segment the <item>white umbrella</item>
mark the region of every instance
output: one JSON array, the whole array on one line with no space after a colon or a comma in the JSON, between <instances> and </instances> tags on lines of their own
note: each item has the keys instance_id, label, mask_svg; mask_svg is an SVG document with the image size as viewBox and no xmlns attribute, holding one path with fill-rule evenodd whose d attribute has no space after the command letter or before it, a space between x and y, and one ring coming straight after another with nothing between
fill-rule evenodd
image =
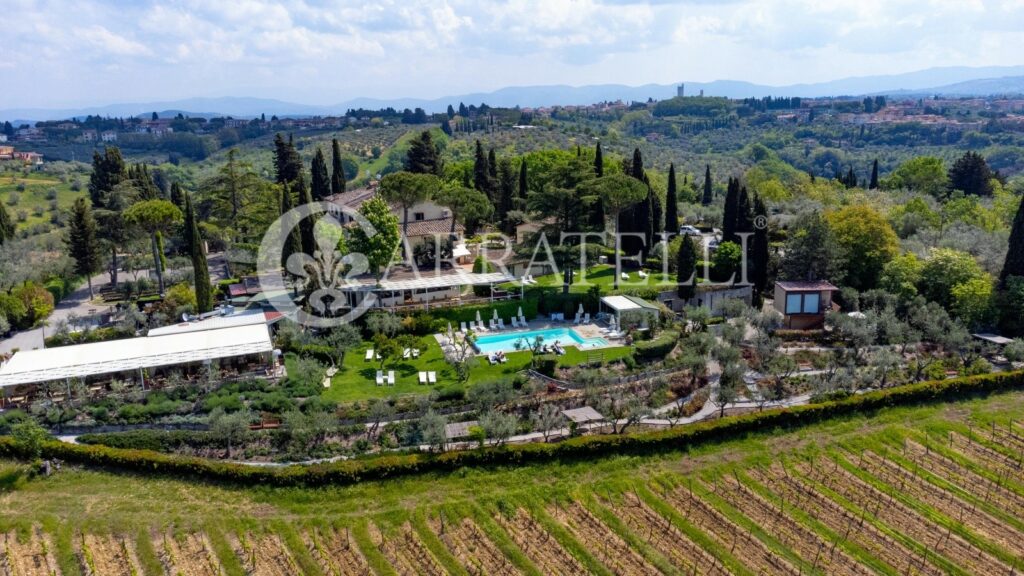
<instances>
[{"instance_id":1,"label":"white umbrella","mask_svg":"<svg viewBox=\"0 0 1024 576\"><path fill-rule=\"evenodd\" d=\"M582 302L579 305L579 306L577 314L581 317L584 313L584 308Z\"/></svg>"},{"instance_id":2,"label":"white umbrella","mask_svg":"<svg viewBox=\"0 0 1024 576\"><path fill-rule=\"evenodd\" d=\"M499 318L498 312L497 309L493 309L493 319L498 320Z\"/></svg>"},{"instance_id":3,"label":"white umbrella","mask_svg":"<svg viewBox=\"0 0 1024 576\"><path fill-rule=\"evenodd\" d=\"M450 339L453 335L453 328L451 323L449 320L447 328L447 333Z\"/></svg>"},{"instance_id":4,"label":"white umbrella","mask_svg":"<svg viewBox=\"0 0 1024 576\"><path fill-rule=\"evenodd\" d=\"M478 323L482 323L481 315L479 310L477 310L476 315L476 322Z\"/></svg>"},{"instance_id":5,"label":"white umbrella","mask_svg":"<svg viewBox=\"0 0 1024 576\"><path fill-rule=\"evenodd\" d=\"M522 308L523 307L519 306L518 311L518 317L523 317L523 313Z\"/></svg>"}]
</instances>

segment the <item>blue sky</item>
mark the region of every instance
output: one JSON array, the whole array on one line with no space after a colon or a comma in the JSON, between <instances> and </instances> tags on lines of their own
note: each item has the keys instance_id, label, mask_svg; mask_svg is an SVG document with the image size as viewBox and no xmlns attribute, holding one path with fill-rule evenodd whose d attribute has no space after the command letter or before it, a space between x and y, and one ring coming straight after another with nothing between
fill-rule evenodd
<instances>
[{"instance_id":1,"label":"blue sky","mask_svg":"<svg viewBox=\"0 0 1024 576\"><path fill-rule=\"evenodd\" d=\"M115 102L168 100L196 96L255 96L329 105L355 97L437 97L514 85L623 83L629 85L734 79L777 85L828 80L849 76L905 72L935 66L1021 65L1024 51L1024 0L993 2L978 0L698 0L641 2L628 0L449 1L241 0L61 0L3 0L0 46L0 108L97 105Z\"/></svg>"}]
</instances>

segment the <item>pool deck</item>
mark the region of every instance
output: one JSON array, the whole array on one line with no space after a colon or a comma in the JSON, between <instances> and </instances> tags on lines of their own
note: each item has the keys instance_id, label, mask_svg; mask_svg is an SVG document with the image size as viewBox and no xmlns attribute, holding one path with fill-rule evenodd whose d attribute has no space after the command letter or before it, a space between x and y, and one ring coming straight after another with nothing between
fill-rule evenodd
<instances>
[{"instance_id":1,"label":"pool deck","mask_svg":"<svg viewBox=\"0 0 1024 576\"><path fill-rule=\"evenodd\" d=\"M533 331L560 328L569 328L573 330L581 337L585 339L596 338L602 338L609 343L605 346L595 346L586 349L595 350L622 345L622 338L611 338L607 333L602 331L602 327L597 322L574 324L570 321L558 322L542 319L536 319L527 323L527 327L513 329L506 324L506 330L491 330L475 333L479 336L502 335L511 335ZM442 346L447 338L446 334L436 334L435 337ZM460 336L462 332L456 331L456 339ZM487 353L479 353L476 355L487 355Z\"/></svg>"}]
</instances>

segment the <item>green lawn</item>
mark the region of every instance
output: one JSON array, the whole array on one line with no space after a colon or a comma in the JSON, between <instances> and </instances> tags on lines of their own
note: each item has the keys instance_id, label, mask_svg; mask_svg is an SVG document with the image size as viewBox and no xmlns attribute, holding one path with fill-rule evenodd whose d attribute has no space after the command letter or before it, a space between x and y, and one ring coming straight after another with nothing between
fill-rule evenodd
<instances>
[{"instance_id":1,"label":"green lawn","mask_svg":"<svg viewBox=\"0 0 1024 576\"><path fill-rule=\"evenodd\" d=\"M587 293L591 286L596 285L600 286L602 294L612 293L615 273L612 265L597 265L588 269L586 274L585 283L582 282L578 270L574 278L574 282L570 287L570 293ZM676 277L670 274L667 279L663 279L661 273L650 273L647 279L641 279L635 270L629 272L630 279L628 283L620 278L619 289L658 287L665 290L672 289L676 284ZM534 278L538 286L547 287L562 287L563 278L561 274L550 274ZM517 289L518 284L511 283L504 286L510 290Z\"/></svg>"},{"instance_id":2,"label":"green lawn","mask_svg":"<svg viewBox=\"0 0 1024 576\"><path fill-rule=\"evenodd\" d=\"M377 386L375 379L377 370L381 369L380 361L365 361L365 352L371 345L367 342L357 349L347 353L338 373L334 376L330 389L325 390L323 396L327 399L346 402L408 394L428 394L431 390L459 386L471 386L478 383L510 379L530 364L531 352L517 352L507 353L507 363L491 365L485 357L477 357L471 370L469 380L464 384L460 384L452 366L445 361L440 347L433 336L425 336L420 339L421 356L417 359L392 358L384 363L383 371L395 370L397 383L393 386ZM574 347L566 347L566 354L560 358L560 365L565 367L576 366L589 360L589 353L580 351ZM617 360L629 354L631 347L613 347L600 350L605 361ZM438 381L436 385L420 385L417 377L419 371L436 371Z\"/></svg>"}]
</instances>

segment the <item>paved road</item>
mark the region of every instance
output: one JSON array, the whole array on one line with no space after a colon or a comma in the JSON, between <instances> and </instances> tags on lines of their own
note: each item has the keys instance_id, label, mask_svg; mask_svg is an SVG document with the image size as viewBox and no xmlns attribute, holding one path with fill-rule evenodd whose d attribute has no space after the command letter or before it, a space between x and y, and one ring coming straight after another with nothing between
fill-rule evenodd
<instances>
[{"instance_id":1,"label":"paved road","mask_svg":"<svg viewBox=\"0 0 1024 576\"><path fill-rule=\"evenodd\" d=\"M43 326L35 329L18 332L9 338L0 340L0 353L7 353L15 349L26 350L37 349L43 347L44 334L49 328L73 315L81 317L104 312L111 307L99 301L90 301L88 283L84 284L63 300L57 304L53 313L47 320L48 326ZM109 281L109 274L104 273L92 277L94 289Z\"/></svg>"},{"instance_id":2,"label":"paved road","mask_svg":"<svg viewBox=\"0 0 1024 576\"><path fill-rule=\"evenodd\" d=\"M104 312L112 307L98 299L98 289L110 281L109 273L101 273L92 278L94 288L97 292L97 300L90 302L88 284L85 283L57 305L43 327L19 332L6 339L0 339L0 354L8 353L15 349L26 350L44 348L44 334L51 334L52 327L73 315L83 317ZM225 278L224 257L222 253L210 254L208 258L211 280L215 282ZM119 273L119 280L134 279L145 276L149 273L148 269L127 273L123 271Z\"/></svg>"}]
</instances>

